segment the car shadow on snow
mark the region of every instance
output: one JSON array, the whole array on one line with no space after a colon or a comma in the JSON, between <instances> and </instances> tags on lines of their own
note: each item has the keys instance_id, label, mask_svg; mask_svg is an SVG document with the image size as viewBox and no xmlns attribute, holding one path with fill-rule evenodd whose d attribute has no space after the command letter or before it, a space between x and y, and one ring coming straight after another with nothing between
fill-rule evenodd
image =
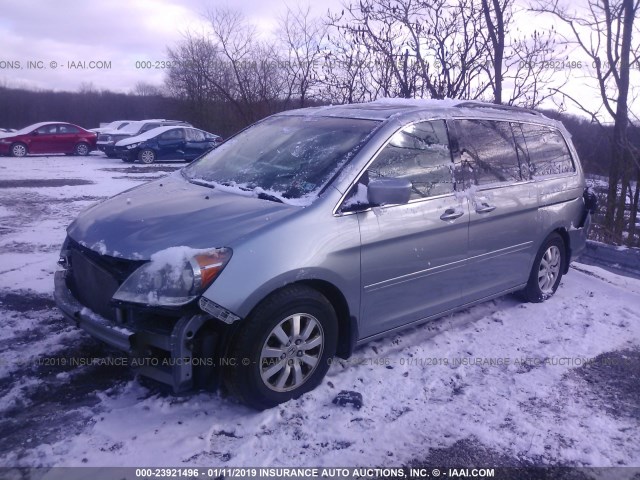
<instances>
[{"instance_id":1,"label":"car shadow on snow","mask_svg":"<svg viewBox=\"0 0 640 480\"><path fill-rule=\"evenodd\" d=\"M104 361L115 354L99 342L73 328L57 309L52 297L27 291L0 291L0 314L5 321L5 326L15 325L15 334L0 341L0 359L4 359L0 384L0 451L10 453L13 463L18 463L23 454L41 444L54 443L86 429L89 421L101 410L99 406L101 395L113 392L133 379L134 373L126 366L117 365Z\"/></svg>"}]
</instances>

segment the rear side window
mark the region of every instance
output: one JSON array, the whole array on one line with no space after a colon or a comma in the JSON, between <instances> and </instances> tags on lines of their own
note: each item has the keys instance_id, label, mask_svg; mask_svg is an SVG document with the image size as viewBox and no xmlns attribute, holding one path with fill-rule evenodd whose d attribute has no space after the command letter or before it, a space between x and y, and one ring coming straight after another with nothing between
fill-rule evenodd
<instances>
[{"instance_id":1,"label":"rear side window","mask_svg":"<svg viewBox=\"0 0 640 480\"><path fill-rule=\"evenodd\" d=\"M367 170L369 180L377 178L401 178L409 180L412 184L411 199L416 199L452 193L454 189L452 172L453 166L445 121L428 121L410 125L395 133L388 143Z\"/></svg>"},{"instance_id":2,"label":"rear side window","mask_svg":"<svg viewBox=\"0 0 640 480\"><path fill-rule=\"evenodd\" d=\"M522 124L521 126L529 156L530 169L532 177L545 177L558 175L575 172L575 167L565 140L557 130L545 126L526 124Z\"/></svg>"},{"instance_id":3,"label":"rear side window","mask_svg":"<svg viewBox=\"0 0 640 480\"><path fill-rule=\"evenodd\" d=\"M184 133L183 129L172 129L161 134L160 139L165 140L170 140L183 139L184 137Z\"/></svg>"},{"instance_id":4,"label":"rear side window","mask_svg":"<svg viewBox=\"0 0 640 480\"><path fill-rule=\"evenodd\" d=\"M506 122L487 120L460 120L456 121L458 137L458 148L460 156L463 174L473 184L481 186L486 185L517 182L522 180L519 161L510 124Z\"/></svg>"},{"instance_id":5,"label":"rear side window","mask_svg":"<svg viewBox=\"0 0 640 480\"><path fill-rule=\"evenodd\" d=\"M58 133L63 134L74 134L81 133L79 129L71 125L59 125L58 129Z\"/></svg>"}]
</instances>

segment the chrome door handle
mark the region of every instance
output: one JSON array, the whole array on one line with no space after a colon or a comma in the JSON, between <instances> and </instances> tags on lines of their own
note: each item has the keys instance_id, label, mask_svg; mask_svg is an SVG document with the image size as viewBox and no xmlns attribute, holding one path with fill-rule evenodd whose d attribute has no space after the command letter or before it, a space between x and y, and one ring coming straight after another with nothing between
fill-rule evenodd
<instances>
[{"instance_id":1,"label":"chrome door handle","mask_svg":"<svg viewBox=\"0 0 640 480\"><path fill-rule=\"evenodd\" d=\"M487 204L488 203L483 203L478 207L476 208L476 212L479 213L488 213L494 211L496 208L496 206Z\"/></svg>"},{"instance_id":2,"label":"chrome door handle","mask_svg":"<svg viewBox=\"0 0 640 480\"><path fill-rule=\"evenodd\" d=\"M440 217L440 219L445 221L449 220L453 220L458 218L465 214L464 213L463 211L456 210L452 208L448 208Z\"/></svg>"}]
</instances>

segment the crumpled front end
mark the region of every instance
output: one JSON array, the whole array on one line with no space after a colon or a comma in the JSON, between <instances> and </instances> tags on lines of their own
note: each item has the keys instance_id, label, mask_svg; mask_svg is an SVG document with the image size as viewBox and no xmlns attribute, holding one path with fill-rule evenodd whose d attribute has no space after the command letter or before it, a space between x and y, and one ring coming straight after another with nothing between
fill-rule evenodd
<instances>
[{"instance_id":1,"label":"crumpled front end","mask_svg":"<svg viewBox=\"0 0 640 480\"><path fill-rule=\"evenodd\" d=\"M215 387L221 363L220 359L224 349L223 343L230 330L227 324L231 314L219 306L224 321L216 319L214 315L203 310L196 301L171 307L139 304L114 300L114 296L126 280L146 262L122 259L100 254L67 238L61 252L59 264L62 268L55 274L55 299L66 318L95 338L128 355L136 372L171 386L176 394L197 387Z\"/></svg>"}]
</instances>

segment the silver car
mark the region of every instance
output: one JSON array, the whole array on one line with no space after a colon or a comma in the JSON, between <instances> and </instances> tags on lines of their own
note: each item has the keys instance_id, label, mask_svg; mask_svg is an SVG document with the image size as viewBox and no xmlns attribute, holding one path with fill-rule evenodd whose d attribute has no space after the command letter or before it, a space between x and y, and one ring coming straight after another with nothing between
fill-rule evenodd
<instances>
[{"instance_id":1,"label":"silver car","mask_svg":"<svg viewBox=\"0 0 640 480\"><path fill-rule=\"evenodd\" d=\"M591 216L584 200L585 178L570 137L561 124L533 111L465 101L387 101L289 111L263 119L179 172L118 195L87 210L70 225L55 279L55 298L66 317L93 336L129 354L139 373L173 386L175 393L194 388L217 388L219 379L244 402L257 408L267 408L296 397L320 384L334 356L349 357L356 347L378 337L511 292L518 292L528 301L541 302L554 294L573 257L583 250Z\"/></svg>"}]
</instances>

